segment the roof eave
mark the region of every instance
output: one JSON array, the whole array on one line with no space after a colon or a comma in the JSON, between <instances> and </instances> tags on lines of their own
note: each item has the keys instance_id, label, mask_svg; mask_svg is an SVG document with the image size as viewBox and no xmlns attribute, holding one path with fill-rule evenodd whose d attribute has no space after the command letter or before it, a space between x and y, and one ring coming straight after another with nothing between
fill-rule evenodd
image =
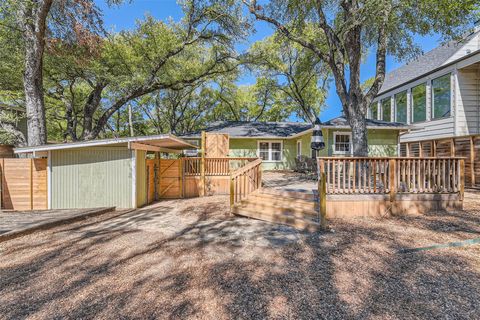
<instances>
[{"instance_id":1,"label":"roof eave","mask_svg":"<svg viewBox=\"0 0 480 320\"><path fill-rule=\"evenodd\" d=\"M59 144L45 145L38 146L32 147L23 147L14 149L14 153L18 154L23 153L30 153L42 151L46 151L59 150L81 148L87 147L104 146L124 143L135 142L142 142L163 139L168 139L177 141L181 144L184 149L193 148L198 148L198 147L185 141L182 139L175 136L168 134L163 135L150 136L136 137L131 137L114 139L94 140L79 142L75 142Z\"/></svg>"}]
</instances>

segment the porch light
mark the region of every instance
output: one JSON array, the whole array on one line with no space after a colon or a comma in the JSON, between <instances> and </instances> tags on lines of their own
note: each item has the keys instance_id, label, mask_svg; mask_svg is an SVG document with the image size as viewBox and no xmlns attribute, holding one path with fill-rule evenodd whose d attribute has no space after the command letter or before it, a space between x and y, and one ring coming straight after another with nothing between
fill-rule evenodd
<instances>
[{"instance_id":1,"label":"porch light","mask_svg":"<svg viewBox=\"0 0 480 320\"><path fill-rule=\"evenodd\" d=\"M311 143L311 149L316 150L322 150L326 147L325 146L323 135L321 128L321 122L320 120L317 116L316 119L314 123L313 134L312 132Z\"/></svg>"}]
</instances>

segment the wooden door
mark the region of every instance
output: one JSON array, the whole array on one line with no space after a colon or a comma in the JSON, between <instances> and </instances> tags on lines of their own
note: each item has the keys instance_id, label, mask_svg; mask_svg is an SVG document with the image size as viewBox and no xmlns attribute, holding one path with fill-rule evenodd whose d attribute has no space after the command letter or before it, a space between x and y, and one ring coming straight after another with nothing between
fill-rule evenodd
<instances>
[{"instance_id":1,"label":"wooden door","mask_svg":"<svg viewBox=\"0 0 480 320\"><path fill-rule=\"evenodd\" d=\"M158 196L160 199L177 198L182 198L182 184L181 159L160 159L159 174L159 192Z\"/></svg>"}]
</instances>

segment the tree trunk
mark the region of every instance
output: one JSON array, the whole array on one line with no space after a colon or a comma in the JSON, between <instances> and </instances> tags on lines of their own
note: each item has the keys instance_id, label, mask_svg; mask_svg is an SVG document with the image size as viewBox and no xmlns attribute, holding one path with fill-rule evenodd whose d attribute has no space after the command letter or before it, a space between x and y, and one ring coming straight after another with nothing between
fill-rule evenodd
<instances>
[{"instance_id":1,"label":"tree trunk","mask_svg":"<svg viewBox=\"0 0 480 320\"><path fill-rule=\"evenodd\" d=\"M357 112L357 113L351 115L349 121L352 131L353 156L358 157L367 157L368 155L367 129L367 126L365 117Z\"/></svg>"},{"instance_id":2,"label":"tree trunk","mask_svg":"<svg viewBox=\"0 0 480 320\"><path fill-rule=\"evenodd\" d=\"M134 136L134 130L133 123L132 108L131 104L128 104L128 122L130 134L131 138L132 137Z\"/></svg>"},{"instance_id":3,"label":"tree trunk","mask_svg":"<svg viewBox=\"0 0 480 320\"><path fill-rule=\"evenodd\" d=\"M26 1L21 9L21 15L24 23L25 57L24 86L27 120L28 146L35 146L45 144L47 140L46 124L45 109L43 91L43 76L42 72L43 64L43 56L45 45L45 38L46 22L47 16L52 4L52 0L45 0L43 1Z\"/></svg>"}]
</instances>

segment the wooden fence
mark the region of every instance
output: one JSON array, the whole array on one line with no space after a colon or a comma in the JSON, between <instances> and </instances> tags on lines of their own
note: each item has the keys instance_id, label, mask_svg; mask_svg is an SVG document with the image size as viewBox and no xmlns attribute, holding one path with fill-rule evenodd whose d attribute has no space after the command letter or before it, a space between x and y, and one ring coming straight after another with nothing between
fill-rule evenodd
<instances>
[{"instance_id":1,"label":"wooden fence","mask_svg":"<svg viewBox=\"0 0 480 320\"><path fill-rule=\"evenodd\" d=\"M2 209L13 210L36 210L47 209L48 205L47 182L47 159L28 159L6 158L0 160L0 196L0 204Z\"/></svg>"},{"instance_id":2,"label":"wooden fence","mask_svg":"<svg viewBox=\"0 0 480 320\"><path fill-rule=\"evenodd\" d=\"M230 178L230 206L232 209L234 205L245 199L248 195L261 187L262 176L261 172L261 168L262 160L258 159L242 167L231 173Z\"/></svg>"},{"instance_id":3,"label":"wooden fence","mask_svg":"<svg viewBox=\"0 0 480 320\"><path fill-rule=\"evenodd\" d=\"M400 144L400 156L411 157L417 157L421 158L428 157L464 157L465 161L465 182L466 186L480 188L480 135L471 135L462 137L412 142L404 142Z\"/></svg>"}]
</instances>

